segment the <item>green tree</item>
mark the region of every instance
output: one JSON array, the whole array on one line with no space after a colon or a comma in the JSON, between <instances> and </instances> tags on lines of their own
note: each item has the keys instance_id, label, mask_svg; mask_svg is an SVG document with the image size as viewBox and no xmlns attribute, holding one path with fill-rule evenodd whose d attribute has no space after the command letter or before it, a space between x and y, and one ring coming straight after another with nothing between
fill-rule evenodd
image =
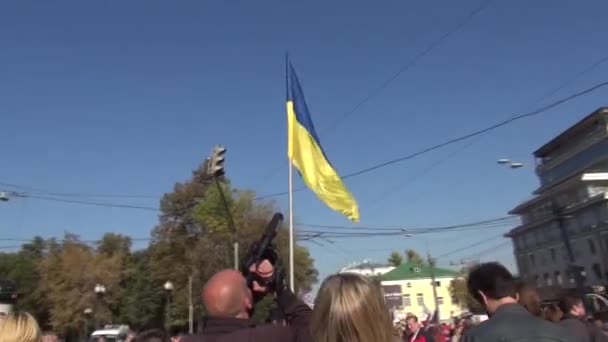
<instances>
[{"instance_id":1,"label":"green tree","mask_svg":"<svg viewBox=\"0 0 608 342\"><path fill-rule=\"evenodd\" d=\"M403 262L403 258L401 254L399 252L395 251L394 252L393 251L388 259L388 263L392 266L396 267L400 266Z\"/></svg>"},{"instance_id":2,"label":"green tree","mask_svg":"<svg viewBox=\"0 0 608 342\"><path fill-rule=\"evenodd\" d=\"M405 252L406 257L408 263L412 263L418 265L425 265L426 263L423 257L416 251L412 249L407 249Z\"/></svg>"},{"instance_id":3,"label":"green tree","mask_svg":"<svg viewBox=\"0 0 608 342\"><path fill-rule=\"evenodd\" d=\"M49 313L45 305L45 293L39 289L40 275L38 265L44 255L45 249L45 240L39 237L35 237L31 242L24 244L19 252L15 253L0 253L0 278L10 280L14 282L16 286L18 298L16 305L16 310L26 311L34 315L42 327L48 327Z\"/></svg>"},{"instance_id":4,"label":"green tree","mask_svg":"<svg viewBox=\"0 0 608 342\"><path fill-rule=\"evenodd\" d=\"M235 239L239 242L241 260L252 243L260 237L275 209L271 204L255 202L254 193L249 191L238 191L232 188L227 180L223 179L220 184L235 224L235 231L229 224L226 208L216 185L205 173L206 166L204 162L193 174L193 178L186 182L176 184L174 191L165 195L160 203L162 213L159 225L153 230L153 242L150 247L151 260L150 264L153 281L160 287L166 280L171 280L175 288L173 292L173 304L170 311L172 325L186 326L188 317L188 278L193 275L193 286L195 310L195 317L200 316L204 311L200 298L200 292L204 283L216 272L222 269L233 267L233 251L232 244ZM295 248L296 281L300 290L310 289L317 279L317 272L314 268L314 261L304 247L299 246ZM288 238L286 229L281 228L276 240L279 252L287 266Z\"/></svg>"}]
</instances>

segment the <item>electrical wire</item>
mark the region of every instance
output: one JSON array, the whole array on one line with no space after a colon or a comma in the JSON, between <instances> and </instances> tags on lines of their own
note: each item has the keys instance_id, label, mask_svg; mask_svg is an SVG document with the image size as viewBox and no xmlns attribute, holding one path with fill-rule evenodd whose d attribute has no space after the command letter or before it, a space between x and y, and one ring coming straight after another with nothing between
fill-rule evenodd
<instances>
[{"instance_id":1,"label":"electrical wire","mask_svg":"<svg viewBox=\"0 0 608 342\"><path fill-rule=\"evenodd\" d=\"M466 246L434 257L436 259L447 257L447 256L461 252L470 248L478 246L503 236L503 234L498 234L500 235L496 235L489 238L485 238L482 240Z\"/></svg>"},{"instance_id":2,"label":"electrical wire","mask_svg":"<svg viewBox=\"0 0 608 342\"><path fill-rule=\"evenodd\" d=\"M75 193L54 192L45 190L38 188L8 183L0 182L0 186L4 186L30 192L31 193L38 193L42 195L47 195L61 197L78 197L101 198L134 198L153 199L157 199L161 196L143 195L114 194L97 194Z\"/></svg>"},{"instance_id":3,"label":"electrical wire","mask_svg":"<svg viewBox=\"0 0 608 342\"><path fill-rule=\"evenodd\" d=\"M451 36L457 33L465 27L472 19L489 6L492 0L485 0L477 7L468 13L464 20L449 30L445 32L412 58L378 86L370 91L365 97L358 102L349 110L344 113L326 128L322 130L321 134L326 134L335 129L347 119L361 108L365 104L374 98L401 76L401 75L415 66L425 57L447 40ZM276 175L285 166L280 166L272 171L264 173L270 176Z\"/></svg>"},{"instance_id":4,"label":"electrical wire","mask_svg":"<svg viewBox=\"0 0 608 342\"><path fill-rule=\"evenodd\" d=\"M366 174L381 168L415 158L419 156L433 151L458 142L467 140L476 136L479 136L522 119L539 115L549 110L580 97L593 92L604 87L608 86L608 81L607 81L578 92L561 99L532 111L514 116L490 126L438 144L426 148L414 153L387 161L358 171L347 174L341 178L346 179L355 177ZM258 200L270 197L274 197L288 195L288 191L283 192L259 196L254 199ZM304 190L305 186L292 190L295 192Z\"/></svg>"}]
</instances>

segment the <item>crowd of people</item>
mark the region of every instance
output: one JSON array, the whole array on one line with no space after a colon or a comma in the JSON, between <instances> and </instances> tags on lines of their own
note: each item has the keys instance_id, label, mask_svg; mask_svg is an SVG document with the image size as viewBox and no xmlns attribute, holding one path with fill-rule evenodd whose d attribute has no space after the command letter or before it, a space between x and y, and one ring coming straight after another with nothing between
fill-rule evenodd
<instances>
[{"instance_id":1,"label":"crowd of people","mask_svg":"<svg viewBox=\"0 0 608 342\"><path fill-rule=\"evenodd\" d=\"M283 277L278 277L271 262L266 260L252 268L255 281L248 281L241 272L234 270L223 270L214 275L205 285L202 295L207 314L198 334L168 337L163 330L149 330L127 338L127 342L223 342L228 341L313 342L372 342L381 341L428 342L529 341L597 342L608 341L606 322L599 317L589 321L581 298L569 295L563 297L558 304L544 307L536 290L528 285L518 283L505 267L497 263L481 264L471 271L467 281L468 291L487 311L489 318L480 323L468 318L456 319L449 324L440 324L431 320L420 321L415 315L410 315L396 328L387 307L379 284L372 279L354 274L335 274L324 280L319 290L313 309L298 298L284 283ZM55 342L42 334L35 319L27 313L15 313L0 319L0 342ZM273 294L281 314L272 324L255 324L251 319L252 311L257 299L266 294Z\"/></svg>"}]
</instances>

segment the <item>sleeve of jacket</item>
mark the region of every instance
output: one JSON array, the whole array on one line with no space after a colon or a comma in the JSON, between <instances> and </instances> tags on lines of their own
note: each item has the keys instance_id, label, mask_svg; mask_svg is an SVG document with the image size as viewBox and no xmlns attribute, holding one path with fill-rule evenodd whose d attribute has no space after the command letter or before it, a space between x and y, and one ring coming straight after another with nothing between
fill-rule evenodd
<instances>
[{"instance_id":1,"label":"sleeve of jacket","mask_svg":"<svg viewBox=\"0 0 608 342\"><path fill-rule=\"evenodd\" d=\"M294 293L289 290L285 290L276 300L284 314L288 325L294 333L294 341L303 342L309 342L313 340L310 333L310 324L312 312L312 309L297 297Z\"/></svg>"}]
</instances>

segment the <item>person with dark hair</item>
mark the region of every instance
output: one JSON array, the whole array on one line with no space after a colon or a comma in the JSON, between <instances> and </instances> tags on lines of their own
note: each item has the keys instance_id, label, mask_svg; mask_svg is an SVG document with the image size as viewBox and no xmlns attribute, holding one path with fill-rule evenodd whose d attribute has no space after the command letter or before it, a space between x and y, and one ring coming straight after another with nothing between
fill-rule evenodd
<instances>
[{"instance_id":1,"label":"person with dark hair","mask_svg":"<svg viewBox=\"0 0 608 342\"><path fill-rule=\"evenodd\" d=\"M558 323L576 337L578 342L606 342L608 339L599 329L589 324L585 321L587 313L582 299L577 296L567 294L561 298L558 305L563 314L562 320Z\"/></svg>"},{"instance_id":2,"label":"person with dark hair","mask_svg":"<svg viewBox=\"0 0 608 342\"><path fill-rule=\"evenodd\" d=\"M510 272L501 264L493 262L482 264L472 269L468 277L467 284L469 293L484 306L490 318L469 331L464 337L463 341L476 342L481 341L485 342L500 341L558 341L569 342L575 340L563 329L556 325L533 316L522 306L517 301L517 283Z\"/></svg>"},{"instance_id":3,"label":"person with dark hair","mask_svg":"<svg viewBox=\"0 0 608 342\"><path fill-rule=\"evenodd\" d=\"M520 282L518 286L517 292L518 296L518 303L524 307L529 312L534 316L542 318L543 314L540 297L535 287L528 284L524 282Z\"/></svg>"},{"instance_id":4,"label":"person with dark hair","mask_svg":"<svg viewBox=\"0 0 608 342\"><path fill-rule=\"evenodd\" d=\"M144 331L137 335L136 339L135 337L135 342L168 342L167 336L163 330L155 329L151 329L153 330L148 330Z\"/></svg>"},{"instance_id":5,"label":"person with dark hair","mask_svg":"<svg viewBox=\"0 0 608 342\"><path fill-rule=\"evenodd\" d=\"M545 311L544 316L545 319L549 321L554 323L558 323L562 318L563 317L563 313L559 307L555 304L550 304Z\"/></svg>"}]
</instances>

